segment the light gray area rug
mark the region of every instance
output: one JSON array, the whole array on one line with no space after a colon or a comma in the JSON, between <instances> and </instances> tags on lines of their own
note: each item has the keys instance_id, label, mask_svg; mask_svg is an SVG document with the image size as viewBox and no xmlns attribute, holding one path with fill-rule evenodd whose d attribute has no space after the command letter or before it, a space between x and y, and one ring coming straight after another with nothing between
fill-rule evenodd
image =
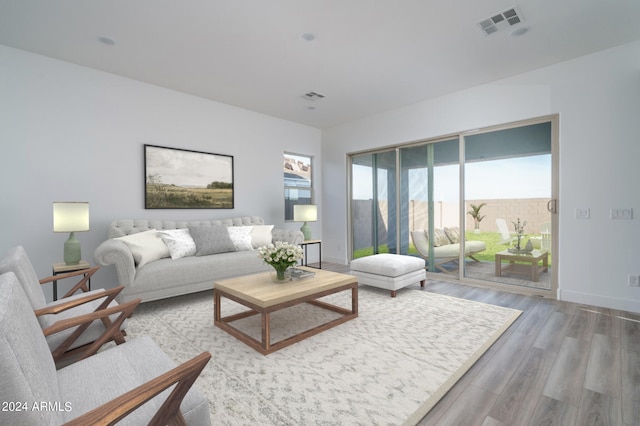
<instances>
[{"instance_id":1,"label":"light gray area rug","mask_svg":"<svg viewBox=\"0 0 640 426\"><path fill-rule=\"evenodd\" d=\"M212 358L195 385L209 397L213 425L393 425L417 423L518 317L521 311L410 289L400 290L396 298L389 297L389 292L361 286L359 290L359 317L267 356L262 355L213 325L213 292L204 292L140 305L127 327L129 338L145 334L151 336L165 352L177 362L183 362L203 351L211 352ZM272 314L272 343L326 321L337 314L306 304ZM260 316L253 316L234 323L245 332L257 338L260 332ZM350 308L350 291L321 299ZM233 302L223 299L223 316L246 309Z\"/></svg>"}]
</instances>

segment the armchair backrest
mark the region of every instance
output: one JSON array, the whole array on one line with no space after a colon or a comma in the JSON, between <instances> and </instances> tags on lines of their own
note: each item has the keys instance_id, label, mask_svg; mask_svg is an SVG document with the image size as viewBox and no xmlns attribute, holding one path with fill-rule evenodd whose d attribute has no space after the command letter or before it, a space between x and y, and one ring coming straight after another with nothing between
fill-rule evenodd
<instances>
[{"instance_id":1,"label":"armchair backrest","mask_svg":"<svg viewBox=\"0 0 640 426\"><path fill-rule=\"evenodd\" d=\"M2 381L0 385L0 401L27 404L21 411L9 410L2 413L2 423L9 424L57 425L63 423L62 414L54 410L38 409L40 402L65 404L60 399L56 370L50 350L31 306L15 274L10 272L0 275L0 370L2 374Z\"/></svg>"},{"instance_id":2,"label":"armchair backrest","mask_svg":"<svg viewBox=\"0 0 640 426\"><path fill-rule=\"evenodd\" d=\"M32 306L32 310L40 309L46 305L46 300L43 292L36 272L26 253L25 249L21 245L11 249L0 262L0 275L9 272L14 273L22 286L23 290Z\"/></svg>"}]
</instances>

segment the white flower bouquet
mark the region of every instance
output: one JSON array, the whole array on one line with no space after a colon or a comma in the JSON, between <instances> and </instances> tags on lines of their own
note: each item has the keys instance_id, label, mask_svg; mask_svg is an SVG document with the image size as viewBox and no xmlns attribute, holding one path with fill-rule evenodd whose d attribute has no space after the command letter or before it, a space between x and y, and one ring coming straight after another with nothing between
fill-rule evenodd
<instances>
[{"instance_id":1,"label":"white flower bouquet","mask_svg":"<svg viewBox=\"0 0 640 426\"><path fill-rule=\"evenodd\" d=\"M288 267L296 265L298 261L302 259L303 255L303 249L299 246L279 241L274 244L263 246L258 249L258 257L262 259L267 264L271 265L276 271L278 280L285 280L285 272Z\"/></svg>"}]
</instances>

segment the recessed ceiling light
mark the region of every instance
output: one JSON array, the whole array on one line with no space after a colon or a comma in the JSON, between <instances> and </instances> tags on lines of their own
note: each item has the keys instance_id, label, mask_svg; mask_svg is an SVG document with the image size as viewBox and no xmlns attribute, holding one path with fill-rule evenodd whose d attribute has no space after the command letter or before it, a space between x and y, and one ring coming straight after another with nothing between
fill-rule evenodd
<instances>
[{"instance_id":1,"label":"recessed ceiling light","mask_svg":"<svg viewBox=\"0 0 640 426\"><path fill-rule=\"evenodd\" d=\"M115 40L111 38L102 36L104 37L98 37L98 41L106 45L110 45L111 46L116 44Z\"/></svg>"},{"instance_id":2,"label":"recessed ceiling light","mask_svg":"<svg viewBox=\"0 0 640 426\"><path fill-rule=\"evenodd\" d=\"M318 36L312 33L305 33L300 36L300 38L303 40L307 42L311 42L316 40Z\"/></svg>"},{"instance_id":3,"label":"recessed ceiling light","mask_svg":"<svg viewBox=\"0 0 640 426\"><path fill-rule=\"evenodd\" d=\"M510 34L510 36L514 37L518 37L523 35L528 32L528 28L526 27L520 27L520 28L513 30Z\"/></svg>"}]
</instances>

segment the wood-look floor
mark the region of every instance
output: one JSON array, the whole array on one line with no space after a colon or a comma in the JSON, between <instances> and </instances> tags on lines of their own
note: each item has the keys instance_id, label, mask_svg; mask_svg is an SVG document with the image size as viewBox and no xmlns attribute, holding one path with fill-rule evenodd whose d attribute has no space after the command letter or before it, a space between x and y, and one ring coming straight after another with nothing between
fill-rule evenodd
<instances>
[{"instance_id":1,"label":"wood-look floor","mask_svg":"<svg viewBox=\"0 0 640 426\"><path fill-rule=\"evenodd\" d=\"M418 425L577 425L640 425L640 315L631 313L469 286L456 283L427 279L426 291L518 309L524 312L517 320L421 421ZM348 267L323 262L323 268L348 273Z\"/></svg>"}]
</instances>

